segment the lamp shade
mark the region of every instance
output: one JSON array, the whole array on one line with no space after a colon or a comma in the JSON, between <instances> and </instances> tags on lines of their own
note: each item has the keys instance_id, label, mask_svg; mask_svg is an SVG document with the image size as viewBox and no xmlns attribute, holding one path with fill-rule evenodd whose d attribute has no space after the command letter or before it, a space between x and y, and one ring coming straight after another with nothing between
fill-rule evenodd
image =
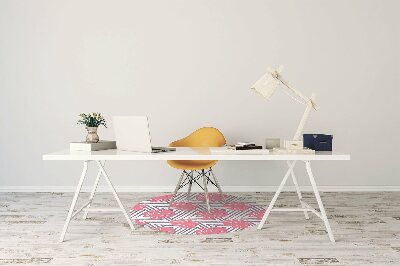
<instances>
[{"instance_id":1,"label":"lamp shade","mask_svg":"<svg viewBox=\"0 0 400 266\"><path fill-rule=\"evenodd\" d=\"M251 89L255 90L258 94L267 99L272 96L272 95L277 87L281 84L281 82L277 77L282 70L281 66L276 70L274 70L268 69L267 73L264 74L251 88Z\"/></svg>"},{"instance_id":2,"label":"lamp shade","mask_svg":"<svg viewBox=\"0 0 400 266\"><path fill-rule=\"evenodd\" d=\"M258 94L267 99L272 96L273 93L278 86L283 85L281 87L286 94L294 100L302 104L306 105L311 102L314 109L318 109L312 99L308 98L299 91L289 85L287 81L284 80L281 74L283 70L283 66L280 66L276 69L268 68L268 71L250 88L255 90Z\"/></svg>"}]
</instances>

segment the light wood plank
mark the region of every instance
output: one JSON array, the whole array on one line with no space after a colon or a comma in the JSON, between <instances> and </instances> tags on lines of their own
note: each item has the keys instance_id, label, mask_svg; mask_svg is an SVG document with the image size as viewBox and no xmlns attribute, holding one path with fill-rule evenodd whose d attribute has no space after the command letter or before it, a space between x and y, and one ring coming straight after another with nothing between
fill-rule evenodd
<instances>
[{"instance_id":1,"label":"light wood plank","mask_svg":"<svg viewBox=\"0 0 400 266\"><path fill-rule=\"evenodd\" d=\"M175 264L188 265L371 265L398 265L400 258L400 192L350 192L332 193L321 193L337 243L331 243L328 238L322 221L314 216L310 216L310 220L305 220L303 213L273 212L262 230L250 230L230 234L207 236L186 236L165 234L140 227L132 233L122 214L116 213L89 213L87 220L83 220L79 215L72 221L64 243L59 243L58 239L72 197L72 193L0 193L0 265L33 265L38 264L61 265L159 265ZM120 193L121 199L126 208L160 193ZM110 193L99 193L94 197L93 208L117 207ZM298 207L298 199L295 192L283 192L277 203L277 207ZM236 193L266 206L271 199L273 193ZM303 197L313 208L317 206L312 193L303 193ZM82 204L90 197L87 192L78 200L78 205Z\"/></svg>"}]
</instances>

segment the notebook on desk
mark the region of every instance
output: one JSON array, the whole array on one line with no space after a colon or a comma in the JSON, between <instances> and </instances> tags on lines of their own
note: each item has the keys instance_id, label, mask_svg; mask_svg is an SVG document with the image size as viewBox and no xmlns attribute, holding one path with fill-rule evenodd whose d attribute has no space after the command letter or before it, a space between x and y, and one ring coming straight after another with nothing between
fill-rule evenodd
<instances>
[{"instance_id":1,"label":"notebook on desk","mask_svg":"<svg viewBox=\"0 0 400 266\"><path fill-rule=\"evenodd\" d=\"M165 147L155 147L151 146L151 141L149 125L148 118L145 116L116 116L113 117L115 132L117 149L120 150L140 152L154 153L175 151L175 148Z\"/></svg>"}]
</instances>

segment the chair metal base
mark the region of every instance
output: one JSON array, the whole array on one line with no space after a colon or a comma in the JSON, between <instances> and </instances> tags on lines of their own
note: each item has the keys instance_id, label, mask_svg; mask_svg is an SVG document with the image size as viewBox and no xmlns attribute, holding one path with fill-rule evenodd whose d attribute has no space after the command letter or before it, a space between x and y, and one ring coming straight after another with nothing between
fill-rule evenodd
<instances>
[{"instance_id":1,"label":"chair metal base","mask_svg":"<svg viewBox=\"0 0 400 266\"><path fill-rule=\"evenodd\" d=\"M210 183L216 187L221 195L221 199L223 199L222 190L220 186L217 178L212 169L212 168L207 169L199 170L189 170L191 171L184 170L177 184L170 202L170 207L175 197L179 190L187 185L188 187L187 198L188 200L191 192L192 184L196 183L205 193L206 202L208 211L210 212L210 209L207 185ZM198 183L200 178L202 178L202 184Z\"/></svg>"}]
</instances>

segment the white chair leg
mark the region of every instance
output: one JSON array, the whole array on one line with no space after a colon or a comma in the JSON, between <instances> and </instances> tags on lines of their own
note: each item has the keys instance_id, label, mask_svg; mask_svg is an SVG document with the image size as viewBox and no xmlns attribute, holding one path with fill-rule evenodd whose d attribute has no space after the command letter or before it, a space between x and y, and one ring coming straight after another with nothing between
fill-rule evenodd
<instances>
[{"instance_id":1,"label":"white chair leg","mask_svg":"<svg viewBox=\"0 0 400 266\"><path fill-rule=\"evenodd\" d=\"M257 228L258 229L262 229L262 228L266 221L276 201L286 182L289 176L291 171L293 168L295 164L295 162L291 163L293 164L290 164L289 168L279 186L268 207L264 215Z\"/></svg>"},{"instance_id":2,"label":"white chair leg","mask_svg":"<svg viewBox=\"0 0 400 266\"><path fill-rule=\"evenodd\" d=\"M205 196L208 212L210 212L209 198L208 196L207 181L207 177L206 177L204 169L203 168L202 173L203 183Z\"/></svg>"},{"instance_id":3,"label":"white chair leg","mask_svg":"<svg viewBox=\"0 0 400 266\"><path fill-rule=\"evenodd\" d=\"M291 174L292 180L295 186L296 190L300 203L300 204L302 208L306 208L302 200L302 195L299 188L297 181L297 179L294 173L294 171L292 168ZM305 219L309 219L308 213L306 210L304 211ZM288 166L290 167L290 163L291 162L287 161ZM295 162L296 164L296 161Z\"/></svg>"},{"instance_id":4,"label":"white chair leg","mask_svg":"<svg viewBox=\"0 0 400 266\"><path fill-rule=\"evenodd\" d=\"M310 163L310 161L306 161L306 168L310 181L311 185L312 185L315 196L320 210L322 216L322 220L324 221L325 226L328 233L329 238L331 242L335 242L335 241L329 222L319 193L311 168Z\"/></svg>"},{"instance_id":5,"label":"white chair leg","mask_svg":"<svg viewBox=\"0 0 400 266\"><path fill-rule=\"evenodd\" d=\"M84 180L87 172L88 166L88 161L84 161L84 164L80 179L77 186L71 205L65 222L64 225L63 229L61 233L60 240L58 241L62 242L64 241L65 235L69 225L75 206Z\"/></svg>"},{"instance_id":6,"label":"white chair leg","mask_svg":"<svg viewBox=\"0 0 400 266\"><path fill-rule=\"evenodd\" d=\"M181 184L183 177L185 173L185 171L183 171L179 180L177 184L172 197L169 204L170 205L172 204L177 193Z\"/></svg>"},{"instance_id":7,"label":"white chair leg","mask_svg":"<svg viewBox=\"0 0 400 266\"><path fill-rule=\"evenodd\" d=\"M102 173L114 196L119 206L119 207L123 213L132 231L135 230L135 229L132 222L123 205L121 202L117 193L106 172L103 167L103 166L100 161L96 161L97 164Z\"/></svg>"},{"instance_id":8,"label":"white chair leg","mask_svg":"<svg viewBox=\"0 0 400 266\"><path fill-rule=\"evenodd\" d=\"M218 180L211 167L210 170L210 171L214 181L221 196L221 200L224 201L223 193Z\"/></svg>"},{"instance_id":9,"label":"white chair leg","mask_svg":"<svg viewBox=\"0 0 400 266\"><path fill-rule=\"evenodd\" d=\"M97 174L93 188L91 194L89 198L89 203L85 210L83 217L84 221L86 219L88 214L88 210L91 206L91 204L93 200L100 178L101 174L101 170L98 170L98 174ZM102 165L105 166L105 161L103 161Z\"/></svg>"},{"instance_id":10,"label":"white chair leg","mask_svg":"<svg viewBox=\"0 0 400 266\"><path fill-rule=\"evenodd\" d=\"M194 171L192 170L189 177L189 182L188 186L187 199L189 202L190 196L192 185L193 180L194 176L193 175Z\"/></svg>"}]
</instances>

